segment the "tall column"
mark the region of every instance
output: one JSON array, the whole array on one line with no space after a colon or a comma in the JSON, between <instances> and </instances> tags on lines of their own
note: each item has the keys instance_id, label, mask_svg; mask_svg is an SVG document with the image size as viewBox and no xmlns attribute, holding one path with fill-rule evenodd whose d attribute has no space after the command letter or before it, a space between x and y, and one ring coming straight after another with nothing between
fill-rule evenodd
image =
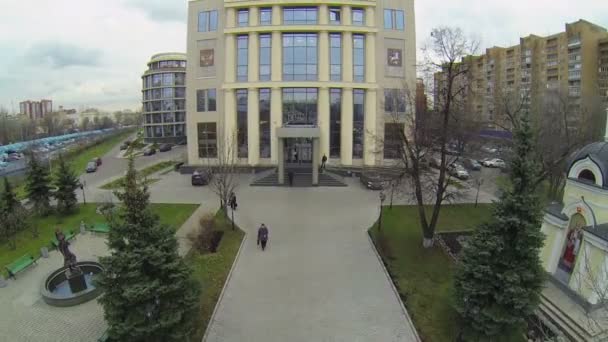
<instances>
[{"instance_id":1,"label":"tall column","mask_svg":"<svg viewBox=\"0 0 608 342\"><path fill-rule=\"evenodd\" d=\"M278 153L278 183L282 185L283 184L285 183L284 177L285 172L284 159L284 139L280 138L282 139L277 139L277 143L278 147L277 149Z\"/></svg>"},{"instance_id":2,"label":"tall column","mask_svg":"<svg viewBox=\"0 0 608 342\"><path fill-rule=\"evenodd\" d=\"M376 154L379 150L375 148L379 143L381 137L377 137L376 120L377 98L377 91L374 89L367 89L366 93L365 102L364 132L364 164L367 166L375 165Z\"/></svg>"},{"instance_id":3,"label":"tall column","mask_svg":"<svg viewBox=\"0 0 608 342\"><path fill-rule=\"evenodd\" d=\"M330 100L329 89L326 87L319 88L318 101L318 106L317 110L318 114L318 125L320 129L321 133L319 140L320 147L319 150L321 156L326 155L329 159L330 139Z\"/></svg>"},{"instance_id":4,"label":"tall column","mask_svg":"<svg viewBox=\"0 0 608 342\"><path fill-rule=\"evenodd\" d=\"M328 5L326 4L321 4L319 7L319 24L322 25L327 25L329 21L329 14Z\"/></svg>"},{"instance_id":5,"label":"tall column","mask_svg":"<svg viewBox=\"0 0 608 342\"><path fill-rule=\"evenodd\" d=\"M342 94L341 127L341 164L347 166L352 165L353 143L353 88L343 88Z\"/></svg>"},{"instance_id":6,"label":"tall column","mask_svg":"<svg viewBox=\"0 0 608 342\"><path fill-rule=\"evenodd\" d=\"M342 65L343 81L346 82L353 82L353 40L351 32L344 32L343 37L343 67Z\"/></svg>"},{"instance_id":7,"label":"tall column","mask_svg":"<svg viewBox=\"0 0 608 342\"><path fill-rule=\"evenodd\" d=\"M317 138L313 138L312 168L313 168L312 173L312 185L318 185L319 183L319 139Z\"/></svg>"},{"instance_id":8,"label":"tall column","mask_svg":"<svg viewBox=\"0 0 608 342\"><path fill-rule=\"evenodd\" d=\"M319 37L320 38L319 43L319 71L318 69L319 75L319 81L324 82L329 81L329 66L330 62L329 53L329 33L326 31L321 31Z\"/></svg>"},{"instance_id":9,"label":"tall column","mask_svg":"<svg viewBox=\"0 0 608 342\"><path fill-rule=\"evenodd\" d=\"M259 8L257 7L251 6L253 7L249 7L249 26L258 26L259 24Z\"/></svg>"},{"instance_id":10,"label":"tall column","mask_svg":"<svg viewBox=\"0 0 608 342\"><path fill-rule=\"evenodd\" d=\"M236 76L236 38L234 34L226 34L225 51L225 59L226 57L225 64L226 62L225 69L225 75L226 83L231 83L235 82Z\"/></svg>"},{"instance_id":11,"label":"tall column","mask_svg":"<svg viewBox=\"0 0 608 342\"><path fill-rule=\"evenodd\" d=\"M272 25L275 26L281 25L282 19L281 5L274 5L272 8Z\"/></svg>"},{"instance_id":12,"label":"tall column","mask_svg":"<svg viewBox=\"0 0 608 342\"><path fill-rule=\"evenodd\" d=\"M227 28L231 28L236 26L236 9L234 8L226 8L226 20L225 27Z\"/></svg>"},{"instance_id":13,"label":"tall column","mask_svg":"<svg viewBox=\"0 0 608 342\"><path fill-rule=\"evenodd\" d=\"M248 107L247 116L248 138L248 161L249 165L257 165L259 162L259 154L260 150L259 139L260 134L259 129L259 96L258 89L254 88L248 88Z\"/></svg>"},{"instance_id":14,"label":"tall column","mask_svg":"<svg viewBox=\"0 0 608 342\"><path fill-rule=\"evenodd\" d=\"M281 88L276 87L271 89L271 163L276 164L282 156L282 152L279 152L278 147L278 140L276 133L277 128L282 127L282 99Z\"/></svg>"},{"instance_id":15,"label":"tall column","mask_svg":"<svg viewBox=\"0 0 608 342\"><path fill-rule=\"evenodd\" d=\"M373 27L375 26L375 8L371 6L367 6L365 12L365 20L366 26Z\"/></svg>"},{"instance_id":16,"label":"tall column","mask_svg":"<svg viewBox=\"0 0 608 342\"><path fill-rule=\"evenodd\" d=\"M352 15L351 8L349 5L346 5L342 6L342 21L343 25L352 25Z\"/></svg>"},{"instance_id":17,"label":"tall column","mask_svg":"<svg viewBox=\"0 0 608 342\"><path fill-rule=\"evenodd\" d=\"M375 58L376 54L375 45L375 33L367 33L365 41L365 81L368 83L376 83L376 62Z\"/></svg>"},{"instance_id":18,"label":"tall column","mask_svg":"<svg viewBox=\"0 0 608 342\"><path fill-rule=\"evenodd\" d=\"M282 77L282 45L281 32L275 31L272 32L271 53L272 53L271 60L271 80L274 82L281 81ZM274 13L273 16L274 19Z\"/></svg>"},{"instance_id":19,"label":"tall column","mask_svg":"<svg viewBox=\"0 0 608 342\"><path fill-rule=\"evenodd\" d=\"M226 153L229 148L233 150L229 152L235 154L231 157L236 158L237 153L236 128L236 98L234 89L225 89L224 92L225 105L224 106L225 113L224 114L224 148L220 152Z\"/></svg>"},{"instance_id":20,"label":"tall column","mask_svg":"<svg viewBox=\"0 0 608 342\"><path fill-rule=\"evenodd\" d=\"M248 43L248 78L249 82L254 82L258 81L259 77L259 40L257 32L252 32L249 34Z\"/></svg>"}]
</instances>

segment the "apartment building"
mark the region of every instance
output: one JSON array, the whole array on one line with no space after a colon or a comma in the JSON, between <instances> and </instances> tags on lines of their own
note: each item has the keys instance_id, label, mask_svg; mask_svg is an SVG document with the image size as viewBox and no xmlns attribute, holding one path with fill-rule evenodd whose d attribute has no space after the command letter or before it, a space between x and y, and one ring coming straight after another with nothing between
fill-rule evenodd
<instances>
[{"instance_id":1,"label":"apartment building","mask_svg":"<svg viewBox=\"0 0 608 342\"><path fill-rule=\"evenodd\" d=\"M543 108L549 104L560 101L562 105L567 107L572 124L576 124L581 117L576 114L600 115L603 110L600 104L601 98L606 99L607 77L606 65L608 57L608 33L606 29L584 20L566 24L563 32L544 37L533 35L520 38L519 44L509 47L494 47L487 49L484 54L477 56L468 56L462 60L463 67L468 68L467 81L469 85L465 101L465 111L473 118L482 122L489 128L499 129L509 125L504 116L504 99L514 102L521 101L533 115L542 115ZM437 75L435 79L441 79L441 75Z\"/></svg>"},{"instance_id":2,"label":"apartment building","mask_svg":"<svg viewBox=\"0 0 608 342\"><path fill-rule=\"evenodd\" d=\"M20 114L24 114L32 120L40 119L49 114L53 111L52 106L52 100L46 100L44 99L40 101L35 101L27 100L20 103Z\"/></svg>"},{"instance_id":3,"label":"apartment building","mask_svg":"<svg viewBox=\"0 0 608 342\"><path fill-rule=\"evenodd\" d=\"M313 185L318 183L317 165L325 154L329 164L347 166L370 166L384 164L381 141L385 133L385 125L389 125L387 112L394 108L385 108L386 99L396 93L392 90L405 87L414 90L416 86L414 1L410 0L280 1L197 0L189 3L187 70L187 111L188 163L195 166L209 164L233 150L240 166L278 166L278 182L284 183L285 163L310 164L313 174ZM405 113L404 105L397 108Z\"/></svg>"},{"instance_id":4,"label":"apartment building","mask_svg":"<svg viewBox=\"0 0 608 342\"><path fill-rule=\"evenodd\" d=\"M148 142L169 142L178 143L186 139L186 54L172 52L155 54L147 64L148 68L142 76L142 109L144 133L144 139Z\"/></svg>"}]
</instances>

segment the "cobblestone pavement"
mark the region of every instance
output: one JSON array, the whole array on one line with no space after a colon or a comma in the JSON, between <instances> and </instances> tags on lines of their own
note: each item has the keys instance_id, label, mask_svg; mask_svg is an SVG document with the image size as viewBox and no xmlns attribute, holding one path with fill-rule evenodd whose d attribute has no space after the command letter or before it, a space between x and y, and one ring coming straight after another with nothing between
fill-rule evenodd
<instances>
[{"instance_id":1,"label":"cobblestone pavement","mask_svg":"<svg viewBox=\"0 0 608 342\"><path fill-rule=\"evenodd\" d=\"M0 289L0 341L14 342L29 341L35 342L58 341L72 342L94 341L101 336L106 328L106 324L103 318L103 310L96 300L90 301L84 304L72 307L64 308L53 307L46 304L40 296L40 287L47 275L63 265L63 259L60 253L56 251L51 251L48 259L39 259L36 264L17 274L17 280L8 280L8 286ZM80 234L71 245L71 249L76 255L79 261L86 260L98 260L99 256L107 255L107 250L105 243L105 237L88 234Z\"/></svg>"},{"instance_id":2,"label":"cobblestone pavement","mask_svg":"<svg viewBox=\"0 0 608 342\"><path fill-rule=\"evenodd\" d=\"M239 207L235 214L235 221L248 233L242 250L208 333L206 341L350 341L416 341L414 333L368 239L366 231L378 215L377 193L353 186L345 188L252 188L240 190ZM263 222L270 228L269 248L263 253L256 245L256 228Z\"/></svg>"}]
</instances>

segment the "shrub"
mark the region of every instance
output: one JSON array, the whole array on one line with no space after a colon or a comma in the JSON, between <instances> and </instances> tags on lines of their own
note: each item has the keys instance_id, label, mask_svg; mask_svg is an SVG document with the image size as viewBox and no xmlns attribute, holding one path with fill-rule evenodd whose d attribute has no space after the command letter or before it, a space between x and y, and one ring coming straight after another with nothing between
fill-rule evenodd
<instances>
[{"instance_id":1,"label":"shrub","mask_svg":"<svg viewBox=\"0 0 608 342\"><path fill-rule=\"evenodd\" d=\"M213 252L213 241L214 231L216 227L215 217L211 214L204 214L199 220L199 226L197 230L189 234L188 237L192 244L193 248L194 248L201 253Z\"/></svg>"}]
</instances>

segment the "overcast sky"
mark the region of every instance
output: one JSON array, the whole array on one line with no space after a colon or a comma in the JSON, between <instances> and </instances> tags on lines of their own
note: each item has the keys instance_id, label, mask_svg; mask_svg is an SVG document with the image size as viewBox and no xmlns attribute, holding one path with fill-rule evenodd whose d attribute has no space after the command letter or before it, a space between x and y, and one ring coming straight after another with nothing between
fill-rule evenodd
<instances>
[{"instance_id":1,"label":"overcast sky","mask_svg":"<svg viewBox=\"0 0 608 342\"><path fill-rule=\"evenodd\" d=\"M0 0L0 106L18 111L18 104L21 100L48 98L54 100L54 106L63 105L68 108L95 107L110 110L126 108L136 109L140 104L141 76L151 55L167 51L186 51L186 0ZM529 34L546 35L562 31L566 22L572 22L581 18L608 27L608 2L604 0L514 0L507 1L477 0L416 0L417 43L419 47L425 43L432 28L441 25L457 26L481 39L481 48L512 45L518 42L518 38Z\"/></svg>"}]
</instances>

